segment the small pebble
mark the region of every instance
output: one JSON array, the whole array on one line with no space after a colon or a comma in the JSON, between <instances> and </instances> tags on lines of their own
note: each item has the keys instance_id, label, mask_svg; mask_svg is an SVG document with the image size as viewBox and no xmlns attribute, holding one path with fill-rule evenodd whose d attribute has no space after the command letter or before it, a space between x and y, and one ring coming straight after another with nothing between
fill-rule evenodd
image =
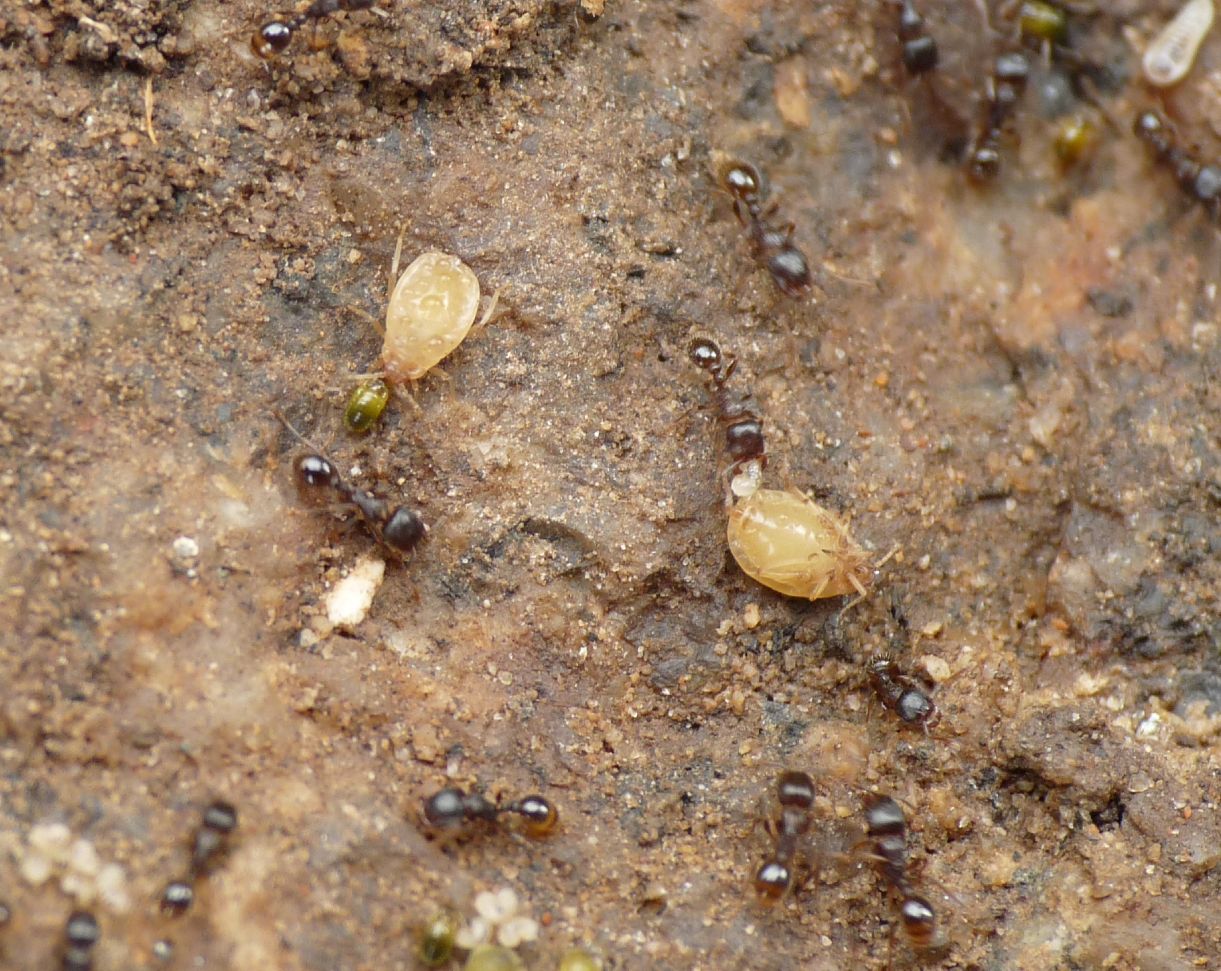
<instances>
[{"instance_id":1,"label":"small pebble","mask_svg":"<svg viewBox=\"0 0 1221 971\"><path fill-rule=\"evenodd\" d=\"M337 583L328 594L325 601L328 620L336 627L350 629L360 624L367 617L375 596L383 581L385 572L385 561L372 556L361 559L347 576Z\"/></svg>"}]
</instances>

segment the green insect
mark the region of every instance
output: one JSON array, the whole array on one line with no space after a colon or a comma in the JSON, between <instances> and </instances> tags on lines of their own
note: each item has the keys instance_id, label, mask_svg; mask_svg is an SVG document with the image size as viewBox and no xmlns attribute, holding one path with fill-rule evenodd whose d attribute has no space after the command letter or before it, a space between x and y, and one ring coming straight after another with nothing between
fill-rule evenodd
<instances>
[{"instance_id":1,"label":"green insect","mask_svg":"<svg viewBox=\"0 0 1221 971\"><path fill-rule=\"evenodd\" d=\"M1021 7L1019 17L1020 29L1023 36L1062 45L1068 37L1068 18L1066 12L1055 5L1038 0L1027 0Z\"/></svg>"},{"instance_id":2,"label":"green insect","mask_svg":"<svg viewBox=\"0 0 1221 971\"><path fill-rule=\"evenodd\" d=\"M434 914L420 929L418 954L421 962L428 967L440 967L448 963L453 953L459 921L458 917L452 910L444 909Z\"/></svg>"},{"instance_id":3,"label":"green insect","mask_svg":"<svg viewBox=\"0 0 1221 971\"><path fill-rule=\"evenodd\" d=\"M380 378L372 378L364 381L353 390L346 405L343 418L345 427L352 433L362 434L370 430L379 420L385 409L390 397L390 389L387 383Z\"/></svg>"}]
</instances>

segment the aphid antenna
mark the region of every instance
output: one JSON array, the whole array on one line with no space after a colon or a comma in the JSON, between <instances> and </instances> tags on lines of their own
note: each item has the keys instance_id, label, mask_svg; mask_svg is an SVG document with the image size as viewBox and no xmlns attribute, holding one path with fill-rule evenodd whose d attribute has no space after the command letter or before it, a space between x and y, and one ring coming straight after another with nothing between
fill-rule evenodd
<instances>
[{"instance_id":1,"label":"aphid antenna","mask_svg":"<svg viewBox=\"0 0 1221 971\"><path fill-rule=\"evenodd\" d=\"M271 412L297 440L319 454L324 456L327 454L325 449L317 445L299 431L286 417L278 408L273 406Z\"/></svg>"}]
</instances>

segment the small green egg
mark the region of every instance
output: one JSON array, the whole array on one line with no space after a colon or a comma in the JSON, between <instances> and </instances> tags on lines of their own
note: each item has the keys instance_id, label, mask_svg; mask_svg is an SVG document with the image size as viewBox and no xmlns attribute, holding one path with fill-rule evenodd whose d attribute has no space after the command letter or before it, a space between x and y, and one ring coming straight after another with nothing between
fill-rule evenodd
<instances>
[{"instance_id":1,"label":"small green egg","mask_svg":"<svg viewBox=\"0 0 1221 971\"><path fill-rule=\"evenodd\" d=\"M464 971L525 971L525 964L515 952L502 946L487 944L482 944L475 947L470 953L464 966Z\"/></svg>"},{"instance_id":2,"label":"small green egg","mask_svg":"<svg viewBox=\"0 0 1221 971\"><path fill-rule=\"evenodd\" d=\"M379 420L387 405L390 395L390 389L386 382L379 378L373 378L363 382L354 389L349 398L344 413L343 419L345 427L353 433L365 433Z\"/></svg>"},{"instance_id":3,"label":"small green egg","mask_svg":"<svg viewBox=\"0 0 1221 971\"><path fill-rule=\"evenodd\" d=\"M427 967L439 967L447 963L451 958L459 923L458 917L452 910L441 910L436 913L420 928L418 953L420 961Z\"/></svg>"},{"instance_id":4,"label":"small green egg","mask_svg":"<svg viewBox=\"0 0 1221 971\"><path fill-rule=\"evenodd\" d=\"M556 971L601 971L602 967L601 961L589 952L581 948L572 948L562 956Z\"/></svg>"},{"instance_id":5,"label":"small green egg","mask_svg":"<svg viewBox=\"0 0 1221 971\"><path fill-rule=\"evenodd\" d=\"M1023 36L1061 44L1066 41L1068 33L1068 18L1064 10L1041 0L1027 0L1022 5L1019 16L1020 29Z\"/></svg>"},{"instance_id":6,"label":"small green egg","mask_svg":"<svg viewBox=\"0 0 1221 971\"><path fill-rule=\"evenodd\" d=\"M1054 148L1056 155L1061 164L1067 168L1077 164L1087 157L1093 150L1097 142L1098 133L1096 127L1087 119L1079 117L1070 117L1060 124L1055 138Z\"/></svg>"}]
</instances>

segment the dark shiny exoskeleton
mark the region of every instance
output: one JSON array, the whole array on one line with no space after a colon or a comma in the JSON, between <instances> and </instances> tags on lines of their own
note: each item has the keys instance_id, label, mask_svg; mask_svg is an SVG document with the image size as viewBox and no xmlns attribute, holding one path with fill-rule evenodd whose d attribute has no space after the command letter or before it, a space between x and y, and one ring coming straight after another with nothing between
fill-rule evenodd
<instances>
[{"instance_id":1,"label":"dark shiny exoskeleton","mask_svg":"<svg viewBox=\"0 0 1221 971\"><path fill-rule=\"evenodd\" d=\"M713 383L713 392L720 420L725 427L726 451L731 461L728 473L731 477L747 462L758 461L763 468L766 464L765 442L762 419L746 405L747 395L733 396L725 386L736 368L737 360L733 354L724 354L716 343L706 338L697 338L689 346L689 356L693 363L708 373Z\"/></svg>"},{"instance_id":2,"label":"dark shiny exoskeleton","mask_svg":"<svg viewBox=\"0 0 1221 971\"><path fill-rule=\"evenodd\" d=\"M1176 136L1168 122L1154 110L1140 112L1135 118L1133 126L1134 133L1151 149L1156 159L1172 173L1184 193L1201 204L1212 219L1221 222L1221 166L1203 164L1179 146Z\"/></svg>"},{"instance_id":3,"label":"dark shiny exoskeleton","mask_svg":"<svg viewBox=\"0 0 1221 971\"><path fill-rule=\"evenodd\" d=\"M908 845L906 819L901 806L890 796L871 796L865 803L865 827L867 840L871 846L871 853L878 871L900 900L899 915L902 928L912 948L918 951L926 951L940 944L940 935L936 913L928 900L916 893L908 873Z\"/></svg>"},{"instance_id":4,"label":"dark shiny exoskeleton","mask_svg":"<svg viewBox=\"0 0 1221 971\"><path fill-rule=\"evenodd\" d=\"M76 911L70 915L66 924L62 962L62 971L90 971L93 967L93 950L100 938L100 929L96 919L90 912Z\"/></svg>"},{"instance_id":5,"label":"dark shiny exoskeleton","mask_svg":"<svg viewBox=\"0 0 1221 971\"><path fill-rule=\"evenodd\" d=\"M804 772L785 771L777 779L776 796L780 809L770 826L775 839L773 854L757 871L754 882L756 891L765 902L772 902L783 896L793 885L795 863L800 851L800 843L808 832L811 824L810 814L815 798L814 785L810 776Z\"/></svg>"},{"instance_id":6,"label":"dark shiny exoskeleton","mask_svg":"<svg viewBox=\"0 0 1221 971\"><path fill-rule=\"evenodd\" d=\"M1030 71L1029 60L1021 52L1008 52L998 56L988 83L987 107L981 131L970 150L967 161L967 174L977 182L993 181L999 174L1001 166L1001 142L1005 133L1011 126L1013 117L1026 87Z\"/></svg>"},{"instance_id":7,"label":"dark shiny exoskeleton","mask_svg":"<svg viewBox=\"0 0 1221 971\"><path fill-rule=\"evenodd\" d=\"M175 880L168 884L162 894L160 906L162 913L168 916L179 916L187 912L193 903L195 895L193 886L185 880Z\"/></svg>"},{"instance_id":8,"label":"dark shiny exoskeleton","mask_svg":"<svg viewBox=\"0 0 1221 971\"><path fill-rule=\"evenodd\" d=\"M794 227L792 223L775 226L767 222L762 177L756 168L748 162L736 161L723 168L720 177L721 185L733 200L735 214L748 231L757 260L767 269L775 284L787 296L798 299L808 293L812 286L812 278L806 256L792 241Z\"/></svg>"},{"instance_id":9,"label":"dark shiny exoskeleton","mask_svg":"<svg viewBox=\"0 0 1221 971\"><path fill-rule=\"evenodd\" d=\"M925 687L916 679L900 671L896 663L886 657L876 657L868 665L870 681L882 704L907 724L920 726L927 731L935 725L940 717L940 712Z\"/></svg>"},{"instance_id":10,"label":"dark shiny exoskeleton","mask_svg":"<svg viewBox=\"0 0 1221 971\"><path fill-rule=\"evenodd\" d=\"M542 795L533 794L503 805L497 805L478 793L469 793L454 786L440 790L423 801L423 816L428 825L444 833L457 832L476 822L495 823L506 813L517 816L526 832L535 837L548 835L558 823L558 812L553 804Z\"/></svg>"},{"instance_id":11,"label":"dark shiny exoskeleton","mask_svg":"<svg viewBox=\"0 0 1221 971\"><path fill-rule=\"evenodd\" d=\"M355 11L373 8L375 0L315 0L304 11L295 17L284 19L273 19L266 22L255 32L251 39L251 50L260 58L266 60L282 53L288 48L296 31L309 21L316 21L340 11Z\"/></svg>"},{"instance_id":12,"label":"dark shiny exoskeleton","mask_svg":"<svg viewBox=\"0 0 1221 971\"><path fill-rule=\"evenodd\" d=\"M935 41L928 32L925 19L916 8L912 0L899 0L899 13L898 36L902 44L902 57L905 69L913 76L919 76L935 69L939 61L939 51Z\"/></svg>"},{"instance_id":13,"label":"dark shiny exoskeleton","mask_svg":"<svg viewBox=\"0 0 1221 971\"><path fill-rule=\"evenodd\" d=\"M332 462L323 456L316 454L308 454L298 458L294 463L297 491L305 503L316 506L336 502L352 508L378 541L396 554L406 554L415 549L426 537L428 528L419 513L405 506L395 506L373 493L345 483Z\"/></svg>"}]
</instances>

